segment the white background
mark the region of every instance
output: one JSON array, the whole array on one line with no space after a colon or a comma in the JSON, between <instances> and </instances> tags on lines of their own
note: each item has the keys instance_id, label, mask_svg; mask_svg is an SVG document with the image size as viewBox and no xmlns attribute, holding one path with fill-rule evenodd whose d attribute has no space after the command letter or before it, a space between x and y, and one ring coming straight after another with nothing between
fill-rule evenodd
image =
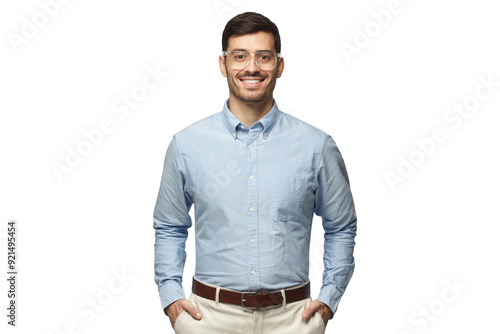
<instances>
[{"instance_id":1,"label":"white background","mask_svg":"<svg viewBox=\"0 0 500 334\"><path fill-rule=\"evenodd\" d=\"M498 244L500 165L498 158L500 89L497 85L463 121L447 122L443 117L453 105L472 100L481 77L500 81L499 11L492 0L456 1L400 0L399 10L379 32L372 13L387 9L391 1L237 1L73 0L61 5L43 27L16 47L12 36L23 36L23 26L37 18L44 24L40 2L32 0L1 2L0 83L0 140L1 150L0 179L1 265L6 276L6 229L9 218L18 221L18 327L6 326L7 282L3 278L0 283L2 331L25 333L172 333L168 318L163 314L154 280L152 215L161 176L165 151L173 133L198 120L219 111L228 95L226 79L221 76L217 63L224 24L235 14L253 10L268 16L280 29L286 67L273 95L281 109L331 134L339 146L348 168L359 220L356 251L356 270L335 317L328 325L326 333L499 333ZM75 149L85 138L83 131L95 130L103 119L110 119L114 126L79 164L59 180L52 166L55 161L64 164L69 147ZM112 104L141 84L148 67L169 73L123 120L113 111ZM311 277L314 296L320 291L322 226L316 216L311 258ZM397 174L401 159L412 158L419 163L391 189L385 177L388 172ZM372 28L369 42L348 58L341 51L342 42L355 46L355 40L366 27ZM429 139L438 127L447 138L423 156L415 142ZM190 233L184 288L188 293L194 265L193 237ZM128 278L122 282L114 279L117 272L124 272ZM91 298L97 298L99 311L91 311Z\"/></svg>"}]
</instances>

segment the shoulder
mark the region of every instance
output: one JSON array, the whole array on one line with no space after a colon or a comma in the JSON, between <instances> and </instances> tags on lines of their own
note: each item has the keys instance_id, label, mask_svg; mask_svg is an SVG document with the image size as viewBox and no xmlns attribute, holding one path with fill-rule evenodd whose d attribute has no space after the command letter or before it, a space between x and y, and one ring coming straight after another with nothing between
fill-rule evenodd
<instances>
[{"instance_id":1,"label":"shoulder","mask_svg":"<svg viewBox=\"0 0 500 334\"><path fill-rule=\"evenodd\" d=\"M300 139L306 141L310 144L314 143L314 144L320 148L322 148L327 138L329 137L331 138L329 134L317 127L300 119L285 112L281 111L280 115L280 119L279 126L281 131L286 132L300 140Z\"/></svg>"},{"instance_id":2,"label":"shoulder","mask_svg":"<svg viewBox=\"0 0 500 334\"><path fill-rule=\"evenodd\" d=\"M210 132L217 128L220 124L221 111L201 119L187 126L174 134L174 137L178 143L183 142L187 140L191 140L191 141L195 138L202 138L207 136L205 135L210 135Z\"/></svg>"}]
</instances>

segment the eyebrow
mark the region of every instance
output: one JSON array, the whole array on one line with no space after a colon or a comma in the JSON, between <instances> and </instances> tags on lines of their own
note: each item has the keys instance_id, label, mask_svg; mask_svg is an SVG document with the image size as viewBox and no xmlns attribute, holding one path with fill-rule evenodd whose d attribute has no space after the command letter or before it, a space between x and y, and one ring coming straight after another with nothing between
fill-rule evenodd
<instances>
[{"instance_id":1,"label":"eyebrow","mask_svg":"<svg viewBox=\"0 0 500 334\"><path fill-rule=\"evenodd\" d=\"M230 52L239 51L248 52L248 50L247 49L237 48L238 49L234 49ZM273 52L272 50L266 49L264 50L259 50L255 52Z\"/></svg>"}]
</instances>

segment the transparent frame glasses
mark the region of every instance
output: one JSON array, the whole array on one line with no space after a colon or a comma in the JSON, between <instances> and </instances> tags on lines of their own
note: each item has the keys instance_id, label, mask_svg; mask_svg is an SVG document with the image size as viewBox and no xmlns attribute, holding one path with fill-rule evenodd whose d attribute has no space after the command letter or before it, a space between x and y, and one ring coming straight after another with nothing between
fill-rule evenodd
<instances>
[{"instance_id":1,"label":"transparent frame glasses","mask_svg":"<svg viewBox=\"0 0 500 334\"><path fill-rule=\"evenodd\" d=\"M224 57L231 56L235 54L244 54L249 55L248 59L245 64L244 60L243 62L237 62L231 61L232 57L229 57L228 64L234 69L242 69L246 68L249 64L251 59L254 59L256 65L259 69L264 70L271 70L275 68L278 63L278 59L281 58L281 53L265 52L259 52L253 53L242 51L233 51L229 53L223 50L222 55ZM271 53L275 59L273 67L266 67L262 68L259 64L258 57L260 55L266 55L266 54L270 55Z\"/></svg>"}]
</instances>

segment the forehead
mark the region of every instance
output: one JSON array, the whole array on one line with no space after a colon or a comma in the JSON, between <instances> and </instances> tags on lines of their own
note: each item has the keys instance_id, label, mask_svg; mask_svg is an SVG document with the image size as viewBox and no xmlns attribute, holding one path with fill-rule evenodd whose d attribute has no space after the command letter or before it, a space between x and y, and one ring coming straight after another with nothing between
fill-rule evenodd
<instances>
[{"instance_id":1,"label":"forehead","mask_svg":"<svg viewBox=\"0 0 500 334\"><path fill-rule=\"evenodd\" d=\"M255 33L240 35L236 36L234 35L229 38L228 43L227 51L231 51L235 49L239 49L244 50L251 52L259 51L264 50L268 50L275 51L274 44L274 38L271 32L257 32Z\"/></svg>"}]
</instances>

